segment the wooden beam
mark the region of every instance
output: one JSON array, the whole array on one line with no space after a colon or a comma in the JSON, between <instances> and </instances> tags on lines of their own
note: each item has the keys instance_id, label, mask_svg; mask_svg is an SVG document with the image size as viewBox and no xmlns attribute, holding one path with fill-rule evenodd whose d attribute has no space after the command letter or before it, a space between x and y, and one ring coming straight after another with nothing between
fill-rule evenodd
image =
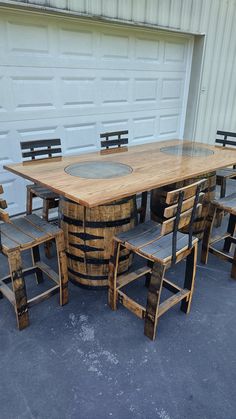
<instances>
[{"instance_id":1,"label":"wooden beam","mask_svg":"<svg viewBox=\"0 0 236 419\"><path fill-rule=\"evenodd\" d=\"M118 301L124 306L132 312L138 317L141 319L144 319L146 312L146 308L136 302L130 298L125 294L121 291L119 289L118 294Z\"/></svg>"},{"instance_id":2,"label":"wooden beam","mask_svg":"<svg viewBox=\"0 0 236 419\"><path fill-rule=\"evenodd\" d=\"M124 275L119 276L117 280L117 290L128 284L137 279L143 276L152 271L152 269L146 266L144 266L134 271Z\"/></svg>"},{"instance_id":3,"label":"wooden beam","mask_svg":"<svg viewBox=\"0 0 236 419\"><path fill-rule=\"evenodd\" d=\"M182 290L177 293L169 298L159 305L157 316L158 318L162 315L173 306L185 298L189 295L190 295L190 292L191 291L183 289L185 290Z\"/></svg>"}]
</instances>

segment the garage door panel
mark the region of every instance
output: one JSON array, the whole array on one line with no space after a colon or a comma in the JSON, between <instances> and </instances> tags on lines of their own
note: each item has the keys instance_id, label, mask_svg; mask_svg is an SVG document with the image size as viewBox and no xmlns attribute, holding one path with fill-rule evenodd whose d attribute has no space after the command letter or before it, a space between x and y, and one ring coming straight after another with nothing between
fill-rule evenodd
<instances>
[{"instance_id":1,"label":"garage door panel","mask_svg":"<svg viewBox=\"0 0 236 419\"><path fill-rule=\"evenodd\" d=\"M135 43L135 59L142 63L151 64L156 65L160 63L161 57L161 43L159 40L146 38L136 38Z\"/></svg>"},{"instance_id":2,"label":"garage door panel","mask_svg":"<svg viewBox=\"0 0 236 419\"><path fill-rule=\"evenodd\" d=\"M156 78L150 78L144 77L146 78L136 78L134 79L133 88L133 93L134 101L139 103L142 102L146 104L148 102L152 102L152 105L157 105L158 97L158 93L160 81Z\"/></svg>"},{"instance_id":3,"label":"garage door panel","mask_svg":"<svg viewBox=\"0 0 236 419\"><path fill-rule=\"evenodd\" d=\"M65 125L64 150L63 150L65 155L69 155L76 154L83 152L90 152L95 151L98 147L97 124L95 120L93 123L85 123L77 124Z\"/></svg>"},{"instance_id":4,"label":"garage door panel","mask_svg":"<svg viewBox=\"0 0 236 419\"><path fill-rule=\"evenodd\" d=\"M10 214L21 211L22 203L23 201L21 196L24 190L22 186L24 182L23 180L9 172L6 172L3 168L4 165L14 163L17 159L18 155L16 149L15 151L14 143L12 140L12 132L8 129L0 131L0 184L2 184L4 189L4 196L8 203L8 210Z\"/></svg>"},{"instance_id":5,"label":"garage door panel","mask_svg":"<svg viewBox=\"0 0 236 419\"><path fill-rule=\"evenodd\" d=\"M48 25L40 23L36 23L32 24L25 21L18 22L10 19L7 23L7 48L9 53L38 54L49 54L49 30Z\"/></svg>"},{"instance_id":6,"label":"garage door panel","mask_svg":"<svg viewBox=\"0 0 236 419\"><path fill-rule=\"evenodd\" d=\"M11 87L13 98L13 106L16 112L19 111L32 112L44 110L49 111L56 108L55 99L55 89L53 81L53 77L39 76L19 76L11 78Z\"/></svg>"},{"instance_id":7,"label":"garage door panel","mask_svg":"<svg viewBox=\"0 0 236 419\"><path fill-rule=\"evenodd\" d=\"M153 116L147 116L145 117L141 116L133 119L133 142L138 143L139 143L147 141L151 141L155 139L157 135L157 117Z\"/></svg>"},{"instance_id":8,"label":"garage door panel","mask_svg":"<svg viewBox=\"0 0 236 419\"><path fill-rule=\"evenodd\" d=\"M99 49L101 58L106 60L111 59L115 61L117 60L119 61L119 65L126 61L126 60L130 60L131 37L129 36L123 36L119 34L103 33L102 34L101 32Z\"/></svg>"},{"instance_id":9,"label":"garage door panel","mask_svg":"<svg viewBox=\"0 0 236 419\"><path fill-rule=\"evenodd\" d=\"M20 179L15 176L10 176L4 172L0 170L1 183L3 187L4 191L4 195L3 196L7 201L8 206L7 211L10 215L26 211L25 210L25 202L26 198L25 185L27 183Z\"/></svg>"},{"instance_id":10,"label":"garage door panel","mask_svg":"<svg viewBox=\"0 0 236 419\"><path fill-rule=\"evenodd\" d=\"M131 112L143 109L154 109L176 107L180 107L183 101L184 87L184 74L173 71L166 76L164 71L157 73L151 71L148 77L145 71L140 71L138 75L130 71L122 72L118 70L112 72L112 78L110 71L94 70L85 71L79 70L80 76L75 76L77 72L66 69L62 73L61 69L37 69L32 67L25 69L18 67L4 67L5 76L0 79L0 84L4 85L0 105L0 121L21 120L66 117L74 115L101 114L110 112L111 105L113 113L122 111Z\"/></svg>"},{"instance_id":11,"label":"garage door panel","mask_svg":"<svg viewBox=\"0 0 236 419\"><path fill-rule=\"evenodd\" d=\"M173 61L178 71L185 70L186 63L188 52L186 45L186 40L179 38L178 43L174 37L169 36L167 43L164 36L160 34L158 40L149 35L145 37L137 38L126 29L122 29L122 34L128 33L122 36L117 30L112 33L109 29L103 30L98 26L90 26L83 23L78 24L73 22L69 25L65 25L59 20L57 24L51 25L52 20L45 17L44 22L39 24L39 19L31 17L30 21L21 17L21 22L15 17L7 20L7 29L4 34L6 40L5 44L7 48L2 49L1 63L14 65L16 58L20 66L26 65L26 58L30 58L31 66L75 68L134 69L138 71L141 65L144 70L160 70L164 66L168 72L173 66ZM4 32L2 19L2 30Z\"/></svg>"},{"instance_id":12,"label":"garage door panel","mask_svg":"<svg viewBox=\"0 0 236 419\"><path fill-rule=\"evenodd\" d=\"M168 41L164 43L164 63L173 63L173 62L184 65L186 64L187 51L186 50L186 45L184 42Z\"/></svg>"},{"instance_id":13,"label":"garage door panel","mask_svg":"<svg viewBox=\"0 0 236 419\"><path fill-rule=\"evenodd\" d=\"M2 112L6 112L6 97L4 84L4 80L3 76L0 75L0 93L1 91L0 100L0 113Z\"/></svg>"},{"instance_id":14,"label":"garage door panel","mask_svg":"<svg viewBox=\"0 0 236 419\"><path fill-rule=\"evenodd\" d=\"M174 110L171 110L173 111L168 114L168 113L164 115L160 115L160 130L159 132L163 139L169 136L173 137L174 136L178 136L179 129L180 125L180 112L174 112Z\"/></svg>"},{"instance_id":15,"label":"garage door panel","mask_svg":"<svg viewBox=\"0 0 236 419\"><path fill-rule=\"evenodd\" d=\"M68 76L70 75L60 78L61 95L62 107L65 109L70 108L90 107L94 107L97 101L97 98L94 93L96 90L96 77L86 76L85 75L80 77Z\"/></svg>"},{"instance_id":16,"label":"garage door panel","mask_svg":"<svg viewBox=\"0 0 236 419\"><path fill-rule=\"evenodd\" d=\"M59 42L59 52L61 56L60 58L64 58L68 60L69 56L77 60L89 57L93 59L95 58L95 47L96 41L94 37L94 32L87 30L81 30L77 28L72 29L68 27L62 26L64 27L58 28Z\"/></svg>"}]
</instances>

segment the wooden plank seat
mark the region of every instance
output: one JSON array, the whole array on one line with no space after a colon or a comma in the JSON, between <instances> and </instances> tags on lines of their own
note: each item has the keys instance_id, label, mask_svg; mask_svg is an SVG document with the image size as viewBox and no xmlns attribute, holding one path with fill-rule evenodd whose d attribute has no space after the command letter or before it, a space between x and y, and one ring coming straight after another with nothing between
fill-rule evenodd
<instances>
[{"instance_id":1,"label":"wooden plank seat","mask_svg":"<svg viewBox=\"0 0 236 419\"><path fill-rule=\"evenodd\" d=\"M206 223L206 228L204 234L202 244L201 261L204 265L208 262L208 258L209 252L213 254L221 259L232 263L231 273L231 277L236 280L236 248L233 255L230 255L231 245L236 243L235 231L236 229L236 193L234 193L221 199L212 201L210 204L208 215ZM219 210L229 215L229 219L228 223L227 232L213 236L213 227L215 224L215 220L218 215ZM214 246L212 246L219 242L224 242L222 251L220 250Z\"/></svg>"},{"instance_id":2,"label":"wooden plank seat","mask_svg":"<svg viewBox=\"0 0 236 419\"><path fill-rule=\"evenodd\" d=\"M235 214L236 216L236 193L234 193L227 196L217 200L213 200L212 203L215 207L226 212L230 214Z\"/></svg>"},{"instance_id":3,"label":"wooden plank seat","mask_svg":"<svg viewBox=\"0 0 236 419\"><path fill-rule=\"evenodd\" d=\"M2 207L6 205L0 205L0 245L0 251L8 260L10 271L9 275L0 279L0 299L4 296L8 299L13 306L15 310L18 328L21 330L29 325L29 320L28 309L35 304L43 301L58 292L60 293L60 304L63 305L68 302L68 284L67 263L63 231L56 226L47 222L34 214L29 215L11 220ZM25 277L35 273L37 284L44 281L43 275L46 274L54 282L54 286L30 299L28 299L25 283ZM57 253L59 273L55 272L52 268L40 260L40 252L39 248L40 244L46 243L51 240L55 241ZM21 256L21 252L27 250L31 250L32 264L30 268L23 269ZM1 186L0 187L0 193L4 192ZM7 286L11 283L11 287Z\"/></svg>"},{"instance_id":4,"label":"wooden plank seat","mask_svg":"<svg viewBox=\"0 0 236 419\"><path fill-rule=\"evenodd\" d=\"M100 154L108 154L112 153L128 151L128 129L123 131L107 132L100 134L101 143L101 149ZM141 200L141 204L137 209L139 216L139 222L142 223L145 221L146 215L147 205L148 193L149 192L145 191L137 195L137 200Z\"/></svg>"},{"instance_id":5,"label":"wooden plank seat","mask_svg":"<svg viewBox=\"0 0 236 419\"><path fill-rule=\"evenodd\" d=\"M151 339L155 339L158 320L168 309L179 302L181 302L181 310L189 314L193 293L196 267L198 238L193 237L193 223L196 216L202 205L198 199L202 200L202 195L201 190L204 185L205 179L176 190L171 191L167 191L164 199L166 204L172 204L172 209L166 213L166 219L160 224L152 220L138 225L138 226L126 232L121 233L114 237L113 246L109 267L109 280L108 301L111 308L116 311L118 302L122 304L140 318L145 320L144 333ZM119 258L120 252L124 249L128 249L146 260L146 265L133 272L118 276ZM132 299L121 289L128 284L145 275L146 277L146 283L148 290L146 307L144 307ZM167 269L186 258L186 266L184 286L180 287L174 283L165 278L165 273ZM163 287L168 289L173 295L163 302L159 303ZM183 234L178 230L188 225L189 234Z\"/></svg>"},{"instance_id":6,"label":"wooden plank seat","mask_svg":"<svg viewBox=\"0 0 236 419\"><path fill-rule=\"evenodd\" d=\"M49 189L44 187L42 187L36 184L31 184L33 185L27 185L27 189L30 189L31 193L32 193L36 196L42 199L54 200L58 200L59 198L58 194L57 194Z\"/></svg>"},{"instance_id":7,"label":"wooden plank seat","mask_svg":"<svg viewBox=\"0 0 236 419\"><path fill-rule=\"evenodd\" d=\"M61 156L61 139L45 139L43 140L38 140L24 141L20 143L22 152L22 158L26 165L29 161L31 165L32 164L37 161L43 159L54 159ZM49 222L49 213L50 209L58 207L59 203L59 198L58 194L54 193L49 189L36 184L27 185L26 214L32 214L33 206L33 198L39 198L43 200L43 205L42 218ZM48 258L52 255L50 250L51 244L49 241L45 246L45 253Z\"/></svg>"}]
</instances>

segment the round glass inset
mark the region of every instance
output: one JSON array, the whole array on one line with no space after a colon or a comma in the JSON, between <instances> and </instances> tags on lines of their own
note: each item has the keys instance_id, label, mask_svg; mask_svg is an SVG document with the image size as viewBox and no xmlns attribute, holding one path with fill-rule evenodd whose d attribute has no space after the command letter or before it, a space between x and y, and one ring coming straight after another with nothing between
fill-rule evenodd
<instances>
[{"instance_id":1,"label":"round glass inset","mask_svg":"<svg viewBox=\"0 0 236 419\"><path fill-rule=\"evenodd\" d=\"M193 144L189 145L174 145L162 147L160 150L166 154L182 156L201 157L209 156L210 155L214 154L214 151L207 148L201 147L197 145Z\"/></svg>"},{"instance_id":2,"label":"round glass inset","mask_svg":"<svg viewBox=\"0 0 236 419\"><path fill-rule=\"evenodd\" d=\"M68 166L64 169L67 174L78 177L89 179L108 179L125 176L129 174L133 171L131 167L122 163L114 162L86 161L88 162L75 163Z\"/></svg>"}]
</instances>

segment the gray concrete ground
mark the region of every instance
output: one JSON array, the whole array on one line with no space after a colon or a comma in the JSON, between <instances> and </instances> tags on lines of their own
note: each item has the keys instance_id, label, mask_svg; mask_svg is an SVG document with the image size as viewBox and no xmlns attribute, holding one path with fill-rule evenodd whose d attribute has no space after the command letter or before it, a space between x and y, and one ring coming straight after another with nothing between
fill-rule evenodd
<instances>
[{"instance_id":1,"label":"gray concrete ground","mask_svg":"<svg viewBox=\"0 0 236 419\"><path fill-rule=\"evenodd\" d=\"M105 419L148 418L173 419L211 419L236 419L236 400L235 396L236 366L235 348L236 344L235 311L236 282L230 278L230 265L210 255L208 266L203 266L198 262L196 284L191 313L187 316L176 306L165 314L160 320L157 338L153 343L143 335L143 322L121 306L117 312L112 312L107 305L107 290L86 290L70 284L70 300L67 306L59 307L57 295L30 310L30 327L19 333L16 328L14 311L6 299L0 300L0 419L26 419L30 418L51 419ZM136 296L139 301L145 300L146 290L143 279L135 284L130 285L129 293ZM183 277L184 263L168 271L170 278L177 278L177 282ZM27 283L29 293L35 287L34 278L28 278ZM6 261L0 258L1 274L6 268ZM29 257L25 254L25 262L29 264Z\"/></svg>"}]
</instances>

